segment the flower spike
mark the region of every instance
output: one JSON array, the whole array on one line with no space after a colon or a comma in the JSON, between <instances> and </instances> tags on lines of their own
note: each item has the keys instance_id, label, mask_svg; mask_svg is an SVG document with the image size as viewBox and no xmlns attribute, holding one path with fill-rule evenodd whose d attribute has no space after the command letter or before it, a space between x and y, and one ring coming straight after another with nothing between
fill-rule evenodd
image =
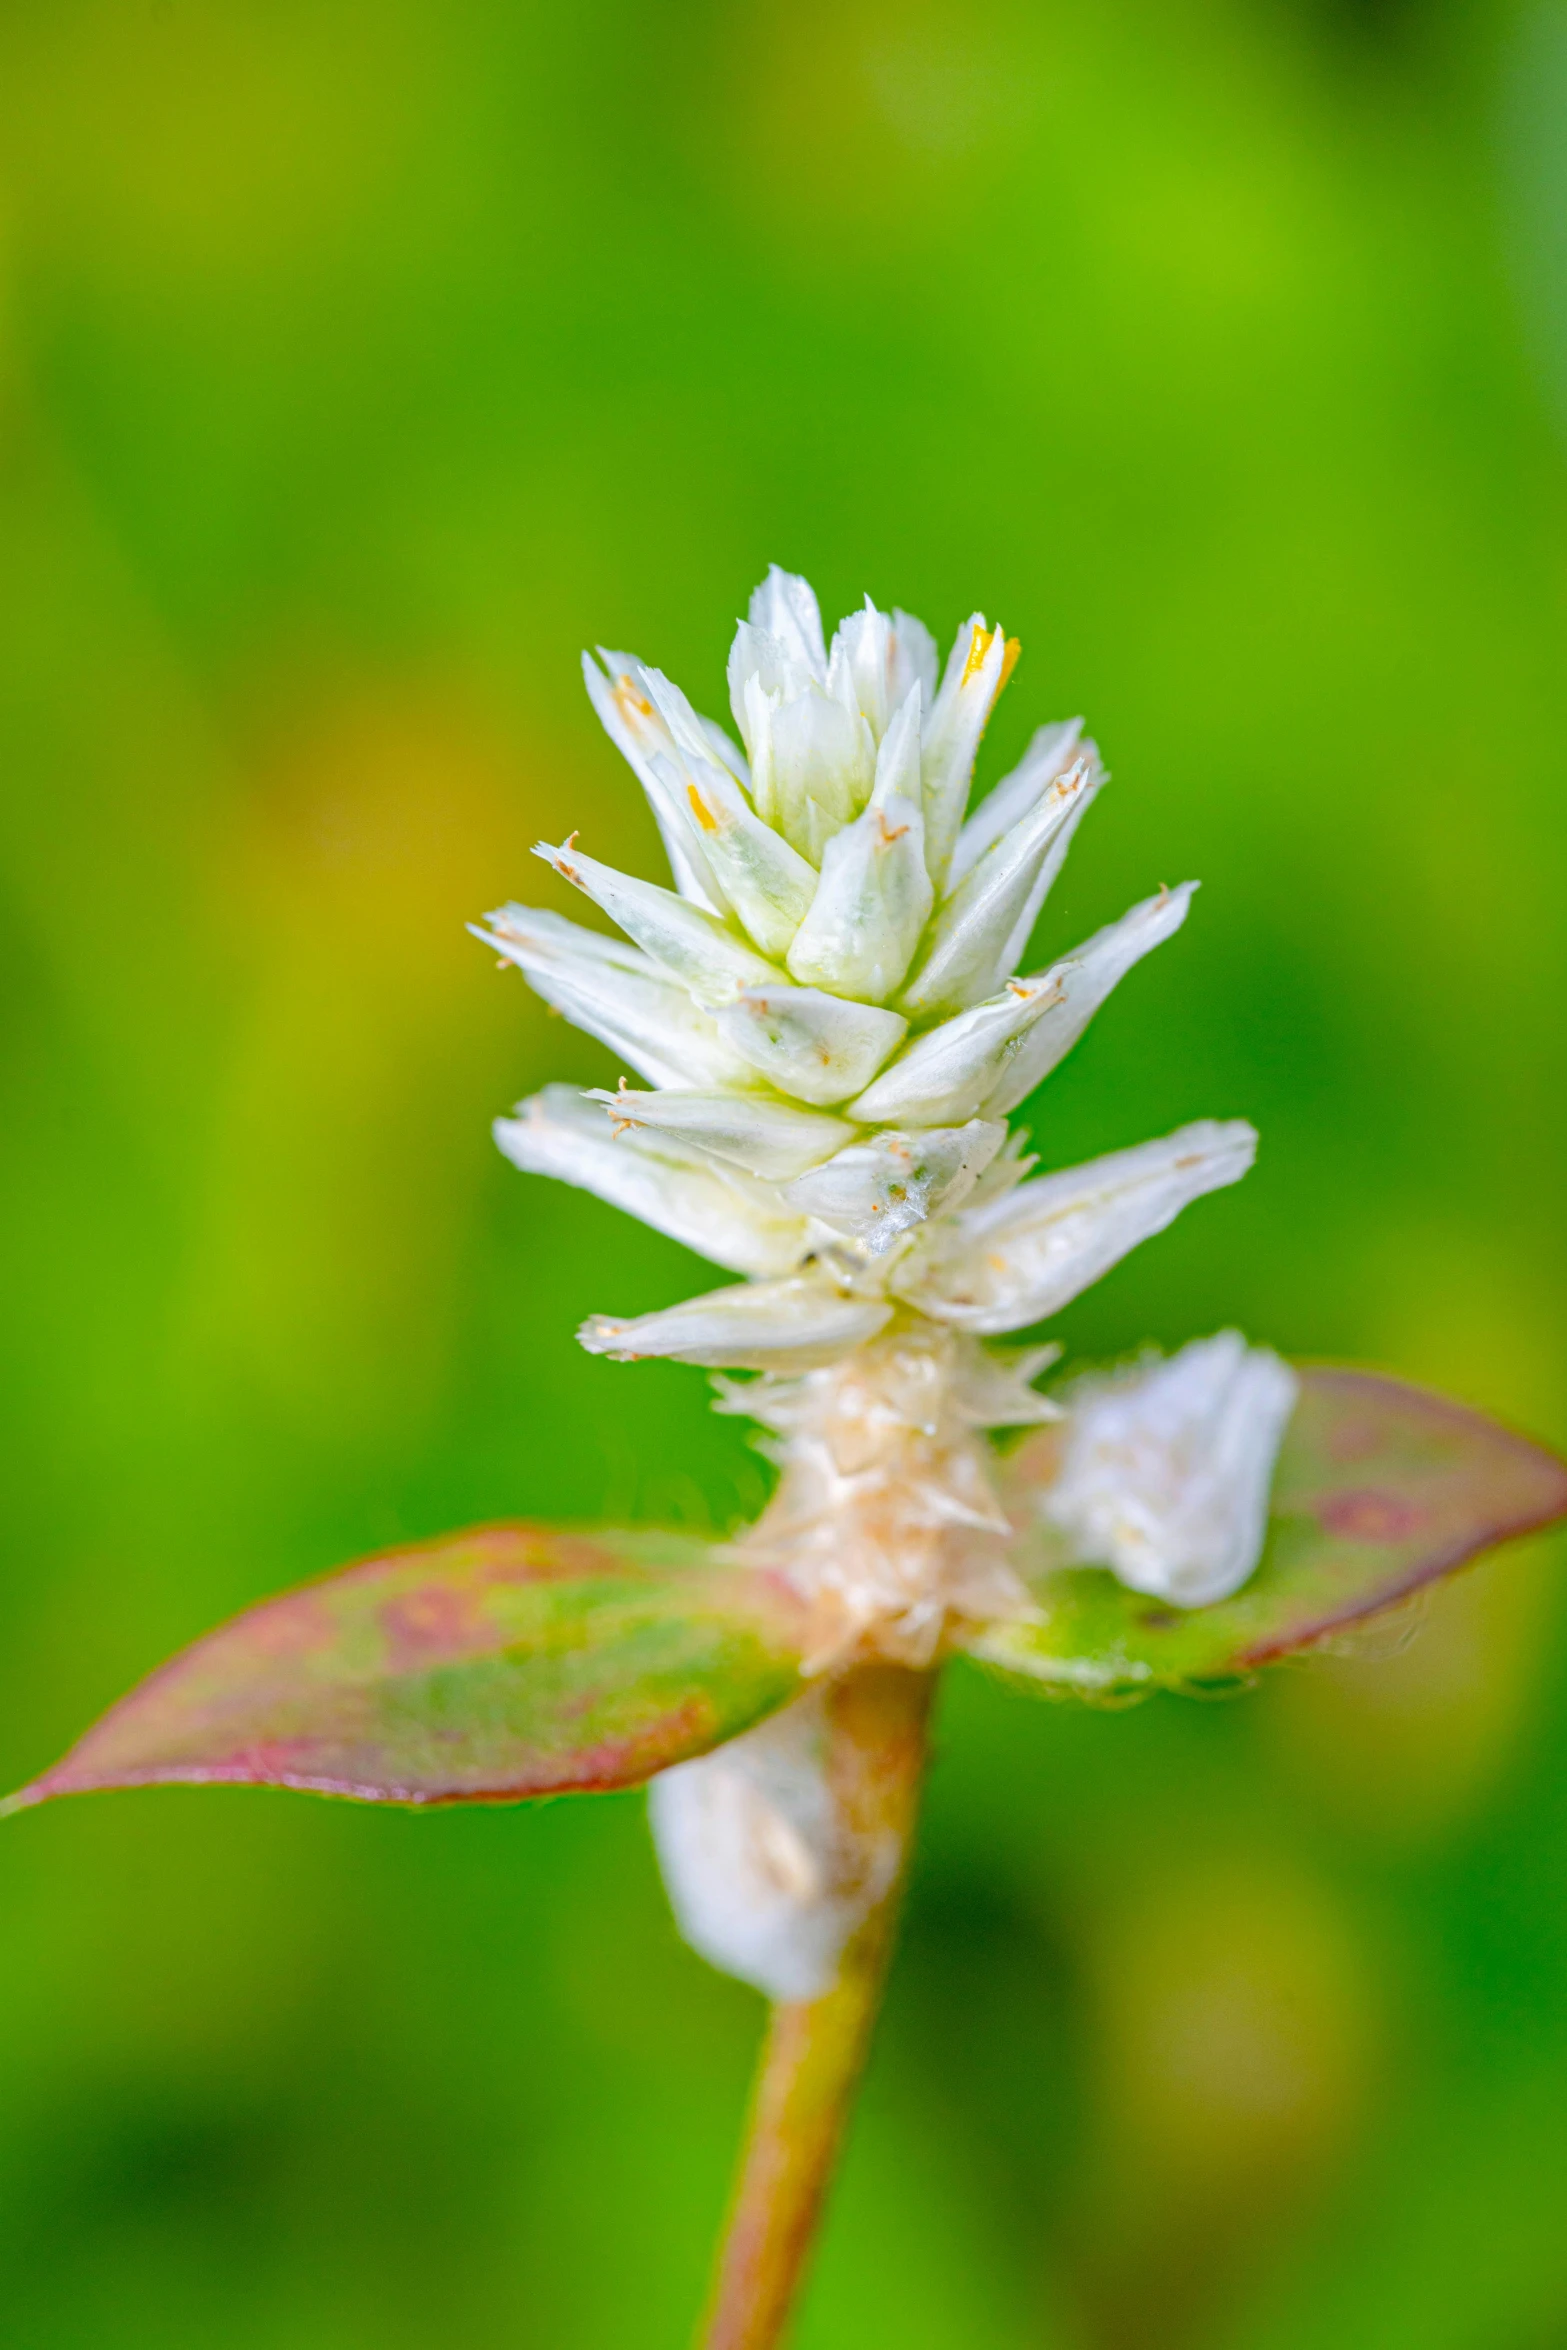
<instances>
[{"instance_id":1,"label":"flower spike","mask_svg":"<svg viewBox=\"0 0 1567 2350\"><path fill-rule=\"evenodd\" d=\"M847 1476L869 1440L854 1414L929 1391L929 1424L956 1431L916 1480L940 1523L989 1524L975 1431L1015 1388L954 1349L1046 1319L1194 1200L1246 1173L1257 1138L1243 1122L1207 1123L1042 1176L1005 1119L1063 1059L1121 978L1182 926L1197 884L1157 892L1044 968L1016 969L1073 836L1106 777L1079 718L1038 729L1018 766L970 809L975 754L1018 647L977 612L959 629L938 685L933 641L917 621L866 601L828 636L808 582L774 567L752 597L728 659L730 701L748 758L655 667L614 653L588 673L595 704L647 790L670 854L676 890L630 877L565 846L537 851L620 926L630 946L512 906L485 932L565 1014L610 1044L645 1083L579 1097L553 1086L496 1129L514 1162L594 1191L748 1278L748 1284L629 1321L595 1315L581 1334L591 1352L649 1355L825 1382L810 1423ZM857 1597L835 1566L839 1630L811 1636L810 1654L838 1656L845 1623L867 1653L923 1656L958 1634L957 1586L938 1577L922 1600L878 1566ZM1261 1371L1235 1384L1232 1412L1255 1436L1252 1487L1279 1441ZM832 1479L795 1481L765 1521L819 1505L829 1551L841 1532L843 1494ZM866 1386L852 1365L878 1347L899 1370ZM1142 1573L1129 1551L1096 1534L1112 1572ZM1231 1477L1232 1527L1251 1525Z\"/></svg>"},{"instance_id":2,"label":"flower spike","mask_svg":"<svg viewBox=\"0 0 1567 2350\"><path fill-rule=\"evenodd\" d=\"M959 631L938 685L935 643L919 621L866 600L828 636L808 582L774 567L752 596L728 657L729 700L744 751L656 668L618 651L583 658L592 704L645 791L669 859L672 889L559 845L537 849L622 935L507 903L474 929L543 999L618 1057L619 1086L547 1085L494 1126L508 1159L627 1211L737 1279L643 1315L591 1314L579 1343L611 1363L658 1359L717 1371L718 1410L752 1419L779 1482L759 1520L722 1542L509 1525L410 1546L254 1608L154 1676L0 1813L94 1787L239 1780L418 1805L652 1784L651 1821L678 1922L696 1950L780 2002L709 2343L774 2345L877 1997L923 1769L936 1667L957 1652L1036 1690L1100 1701L1233 1679L1387 1608L1496 1541L1567 1516L1567 1463L1469 1412L1367 1373L1292 1368L1231 1330L1039 1393L1059 1345L993 1343L1053 1316L1189 1205L1247 1173L1258 1139L1246 1122L1209 1120L1049 1173L1006 1120L1064 1059L1120 980L1184 924L1197 883L1161 890L1030 971L1030 933L1106 772L1079 718L1040 729L1017 768L970 808L976 753L1018 647L977 613Z\"/></svg>"}]
</instances>

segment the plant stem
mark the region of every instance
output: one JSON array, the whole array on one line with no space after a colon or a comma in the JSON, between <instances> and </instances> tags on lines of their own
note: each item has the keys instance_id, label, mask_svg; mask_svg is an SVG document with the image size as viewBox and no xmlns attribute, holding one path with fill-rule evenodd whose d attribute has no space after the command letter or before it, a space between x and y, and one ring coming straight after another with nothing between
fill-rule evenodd
<instances>
[{"instance_id":1,"label":"plant stem","mask_svg":"<svg viewBox=\"0 0 1567 2350\"><path fill-rule=\"evenodd\" d=\"M771 2350L781 2340L797 2294L880 2005L927 1759L927 1724L936 1675L893 1666L860 1667L837 1684L831 1696L830 1779L856 1832L895 1840L896 1859L887 1888L846 1947L835 1986L817 1999L773 2006L754 2090L748 2129L703 2342L706 2350Z\"/></svg>"}]
</instances>

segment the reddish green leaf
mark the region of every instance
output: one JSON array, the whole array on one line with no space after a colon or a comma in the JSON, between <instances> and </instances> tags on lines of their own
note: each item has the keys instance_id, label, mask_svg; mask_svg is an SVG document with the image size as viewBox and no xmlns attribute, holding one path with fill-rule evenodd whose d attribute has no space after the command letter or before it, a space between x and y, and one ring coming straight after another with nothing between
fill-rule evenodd
<instances>
[{"instance_id":1,"label":"reddish green leaf","mask_svg":"<svg viewBox=\"0 0 1567 2350\"><path fill-rule=\"evenodd\" d=\"M1267 1546L1255 1576L1230 1600L1181 1611L1124 1588L1105 1570L1052 1567L1038 1497L1054 1474L1060 1431L1042 1428L1004 1467L1009 1511L1022 1534L1014 1556L1043 1612L1041 1623L992 1626L971 1643L971 1654L1052 1691L1103 1699L1242 1676L1291 1652L1306 1649L1385 1609L1492 1545L1567 1516L1567 1462L1476 1413L1422 1390L1374 1374L1318 1367L1302 1371L1301 1394L1277 1463Z\"/></svg>"},{"instance_id":2,"label":"reddish green leaf","mask_svg":"<svg viewBox=\"0 0 1567 2350\"><path fill-rule=\"evenodd\" d=\"M10 1801L13 1808L80 1791L178 1781L264 1784L405 1804L492 1800L627 1786L731 1737L785 1702L800 1686L796 1607L784 1589L760 1575L709 1564L705 1546L666 1535L603 1533L585 1537L527 1525L499 1525L388 1553L259 1605L185 1651L112 1709L62 1761Z\"/></svg>"}]
</instances>

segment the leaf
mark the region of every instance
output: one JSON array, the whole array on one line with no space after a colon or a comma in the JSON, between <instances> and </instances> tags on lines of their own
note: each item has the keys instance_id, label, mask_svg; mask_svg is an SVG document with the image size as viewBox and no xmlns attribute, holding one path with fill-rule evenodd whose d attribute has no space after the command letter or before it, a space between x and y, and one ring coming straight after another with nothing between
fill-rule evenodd
<instances>
[{"instance_id":1,"label":"leaf","mask_svg":"<svg viewBox=\"0 0 1567 2350\"><path fill-rule=\"evenodd\" d=\"M970 1654L1055 1693L1113 1702L1159 1687L1200 1686L1247 1675L1286 1654L1320 1645L1350 1625L1382 1612L1488 1547L1567 1515L1567 1464L1546 1449L1457 1404L1397 1381L1364 1372L1318 1367L1301 1371L1301 1391L1276 1467L1267 1545L1256 1573L1232 1598L1208 1607L1180 1611L1122 1587L1105 1569L1050 1569L1049 1534L1041 1518L1040 1495L1053 1476L1062 1433L1058 1425L1036 1432L1002 1467L1009 1514L1022 1532L1013 1561L1028 1578L1042 1621L992 1624L968 1644Z\"/></svg>"},{"instance_id":2,"label":"leaf","mask_svg":"<svg viewBox=\"0 0 1567 2350\"><path fill-rule=\"evenodd\" d=\"M522 1523L481 1528L382 1555L263 1603L195 1643L114 1707L61 1762L10 1800L10 1810L79 1791L181 1781L261 1784L410 1805L622 1788L723 1742L786 1702L800 1687L796 1602L765 1575L709 1564L708 1546L657 1533L576 1535Z\"/></svg>"}]
</instances>

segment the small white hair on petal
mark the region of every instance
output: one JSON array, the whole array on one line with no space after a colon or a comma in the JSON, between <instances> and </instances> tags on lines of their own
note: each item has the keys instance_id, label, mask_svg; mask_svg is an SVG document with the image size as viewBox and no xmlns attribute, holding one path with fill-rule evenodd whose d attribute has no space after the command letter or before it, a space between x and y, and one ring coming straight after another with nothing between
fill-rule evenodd
<instances>
[{"instance_id":1,"label":"small white hair on petal","mask_svg":"<svg viewBox=\"0 0 1567 2350\"><path fill-rule=\"evenodd\" d=\"M1295 1375L1277 1355L1226 1331L1191 1343L1166 1361L1101 1381L1087 1380L1071 1393L1061 1472L1043 1501L1047 1516L1071 1540L1080 1563L1107 1566L1128 1587L1186 1609L1228 1598L1250 1578L1262 1554L1274 1466L1299 1388Z\"/></svg>"},{"instance_id":2,"label":"small white hair on petal","mask_svg":"<svg viewBox=\"0 0 1567 2350\"><path fill-rule=\"evenodd\" d=\"M831 1988L844 1946L894 1878L900 1855L895 1836L856 1834L827 1779L828 1695L817 1688L757 1727L703 1758L665 1770L649 1786L650 1819L665 1884L683 1937L707 1961L779 2001L811 2000Z\"/></svg>"}]
</instances>

